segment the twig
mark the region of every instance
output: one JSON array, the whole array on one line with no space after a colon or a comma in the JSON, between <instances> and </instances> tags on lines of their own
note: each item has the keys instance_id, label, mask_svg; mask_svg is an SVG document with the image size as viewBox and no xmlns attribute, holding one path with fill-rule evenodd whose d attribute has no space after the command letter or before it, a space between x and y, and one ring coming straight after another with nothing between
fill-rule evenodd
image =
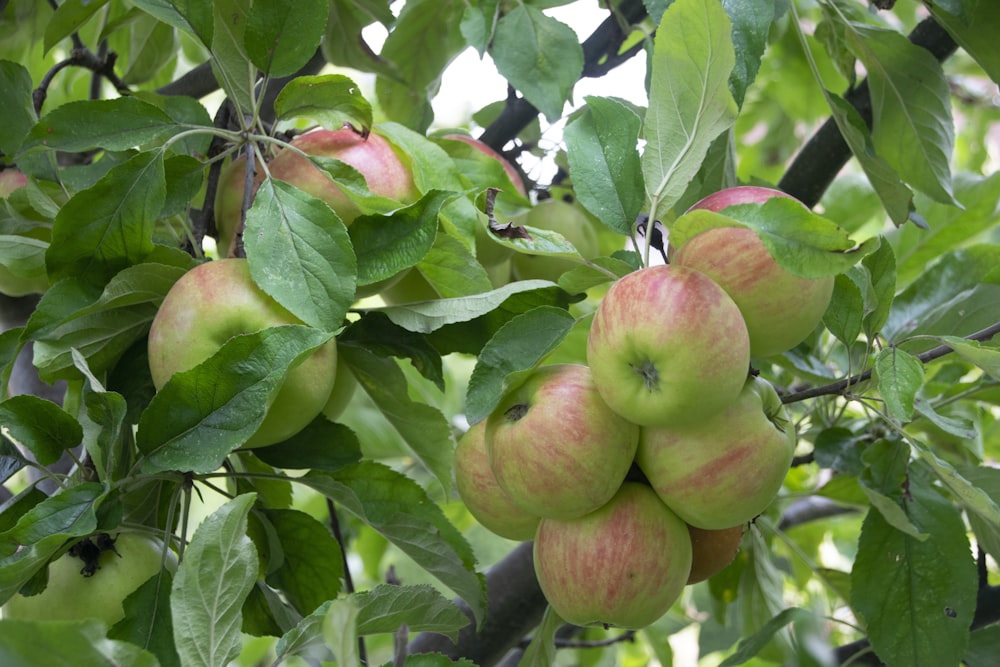
<instances>
[{"instance_id":1,"label":"twig","mask_svg":"<svg viewBox=\"0 0 1000 667\"><path fill-rule=\"evenodd\" d=\"M868 369L864 371L834 383L782 396L782 402L786 404L826 395L843 395L851 387L871 379L874 369ZM943 344L915 356L919 361L925 364L944 356L955 351L950 347ZM1000 321L964 338L964 340L975 341L987 341L1000 333Z\"/></svg>"},{"instance_id":2,"label":"twig","mask_svg":"<svg viewBox=\"0 0 1000 667\"><path fill-rule=\"evenodd\" d=\"M347 556L348 551L344 540L335 506L332 500L328 498L326 501L330 522L331 530L335 539L340 547L344 574L345 589L347 593L353 593L355 590ZM368 665L365 641L363 636L358 636L358 644L359 658L362 665Z\"/></svg>"}]
</instances>

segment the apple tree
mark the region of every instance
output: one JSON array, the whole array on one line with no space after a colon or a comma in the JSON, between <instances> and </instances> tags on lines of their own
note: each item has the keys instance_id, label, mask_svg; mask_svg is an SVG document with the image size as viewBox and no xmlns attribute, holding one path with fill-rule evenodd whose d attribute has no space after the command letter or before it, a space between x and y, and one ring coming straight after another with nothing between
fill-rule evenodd
<instances>
[{"instance_id":1,"label":"apple tree","mask_svg":"<svg viewBox=\"0 0 1000 667\"><path fill-rule=\"evenodd\" d=\"M1000 90L1000 14L990 0L502 0L219 0L8 0L0 4L0 661L5 665L417 665L993 665L1000 651ZM443 80L468 55L506 82L458 122L442 120ZM675 276L695 277L728 311L713 318ZM578 437L608 445L568 452L543 446ZM666 458L676 439L697 443L701 457ZM646 75L624 93L616 73L639 63ZM645 277L654 269L671 280L666 301ZM767 274L783 276L751 294L739 285ZM137 559L123 546L137 539L155 550ZM738 185L773 194L740 199Z\"/></svg>"}]
</instances>

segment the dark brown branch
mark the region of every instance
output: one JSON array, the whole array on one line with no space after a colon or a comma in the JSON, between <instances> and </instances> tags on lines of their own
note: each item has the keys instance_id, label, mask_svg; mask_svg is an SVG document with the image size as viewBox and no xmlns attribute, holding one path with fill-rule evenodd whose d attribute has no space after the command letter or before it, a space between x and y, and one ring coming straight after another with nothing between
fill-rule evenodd
<instances>
[{"instance_id":1,"label":"dark brown branch","mask_svg":"<svg viewBox=\"0 0 1000 667\"><path fill-rule=\"evenodd\" d=\"M865 371L831 384L805 390L782 396L782 402L787 404L826 395L844 395L852 387L870 379L873 372L872 368ZM946 345L941 345L915 356L919 361L925 364L951 353L953 349ZM965 337L965 340L982 342L987 341L1000 334L1000 321L991 326Z\"/></svg>"},{"instance_id":2,"label":"dark brown branch","mask_svg":"<svg viewBox=\"0 0 1000 667\"><path fill-rule=\"evenodd\" d=\"M127 94L129 90L128 86L117 75L114 71L117 54L113 52L106 52L102 58L96 55L81 44L71 51L69 57L53 66L43 77L39 85L32 93L33 107L39 115L47 97L48 90L55 76L61 71L67 67L73 66L86 68L95 74L110 81L121 94Z\"/></svg>"}]
</instances>

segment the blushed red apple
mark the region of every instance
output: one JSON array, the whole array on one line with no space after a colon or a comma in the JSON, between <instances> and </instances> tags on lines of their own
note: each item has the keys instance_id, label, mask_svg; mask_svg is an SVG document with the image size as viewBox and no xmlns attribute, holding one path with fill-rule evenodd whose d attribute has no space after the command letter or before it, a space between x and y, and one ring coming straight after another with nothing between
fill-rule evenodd
<instances>
[{"instance_id":1,"label":"blushed red apple","mask_svg":"<svg viewBox=\"0 0 1000 667\"><path fill-rule=\"evenodd\" d=\"M544 517L565 518L579 517L600 507L614 495L631 467L637 445L638 427L615 413L605 404L596 388L589 367L578 364L554 364L537 368L527 380L504 395L486 421L486 444L491 466L499 484L513 501L533 514Z\"/></svg>"},{"instance_id":2,"label":"blushed red apple","mask_svg":"<svg viewBox=\"0 0 1000 667\"><path fill-rule=\"evenodd\" d=\"M662 501L691 526L711 530L728 528L751 520L767 508L780 490L792 460L796 441L795 431L775 390L767 381L756 377L748 380L736 400L714 416L681 426L642 428L636 462Z\"/></svg>"},{"instance_id":3,"label":"blushed red apple","mask_svg":"<svg viewBox=\"0 0 1000 667\"><path fill-rule=\"evenodd\" d=\"M749 371L749 338L742 316L733 300L707 276L689 268L670 265L658 265L638 270L619 279L609 288L596 310L587 340L587 360L600 394L614 411L631 421L644 426L660 426L703 421L723 410L739 396Z\"/></svg>"},{"instance_id":4,"label":"blushed red apple","mask_svg":"<svg viewBox=\"0 0 1000 667\"><path fill-rule=\"evenodd\" d=\"M524 541L533 539L539 522L539 517L529 512L512 501L499 485L491 468L486 448L486 423L484 419L472 426L459 438L454 455L454 473L457 492L472 515L483 526L497 535L513 540Z\"/></svg>"},{"instance_id":5,"label":"blushed red apple","mask_svg":"<svg viewBox=\"0 0 1000 667\"><path fill-rule=\"evenodd\" d=\"M640 629L654 622L667 612L683 591L691 569L692 549L687 527L644 483L626 482L609 502L590 514L571 520L541 519L533 548L534 566L540 587L551 606L566 622L581 626L614 626L623 628Z\"/></svg>"},{"instance_id":6,"label":"blushed red apple","mask_svg":"<svg viewBox=\"0 0 1000 667\"><path fill-rule=\"evenodd\" d=\"M693 268L706 274L722 287L737 304L746 322L750 340L752 356L764 357L785 352L805 340L821 321L832 297L834 277L806 278L791 273L776 262L755 231L742 227L718 227L701 232L673 251L671 261L677 265ZM690 210L703 209L718 212L736 204L755 203L761 204L775 197L793 198L777 190L753 186L739 186L715 193L693 205Z\"/></svg>"}]
</instances>

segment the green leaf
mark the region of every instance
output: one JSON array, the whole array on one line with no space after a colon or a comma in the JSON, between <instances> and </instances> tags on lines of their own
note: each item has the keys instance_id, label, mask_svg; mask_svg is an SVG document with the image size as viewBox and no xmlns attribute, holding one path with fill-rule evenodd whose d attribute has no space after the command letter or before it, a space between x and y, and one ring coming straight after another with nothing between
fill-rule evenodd
<instances>
[{"instance_id":1,"label":"green leaf","mask_svg":"<svg viewBox=\"0 0 1000 667\"><path fill-rule=\"evenodd\" d=\"M1000 526L1000 504L990 496L986 489L980 488L974 482L983 478L976 474L975 469L964 467L966 471L973 471L973 478L967 478L948 461L940 457L929 447L921 443L915 443L915 448L921 458L942 483L967 510L972 515L976 515L988 524Z\"/></svg>"},{"instance_id":2,"label":"green leaf","mask_svg":"<svg viewBox=\"0 0 1000 667\"><path fill-rule=\"evenodd\" d=\"M64 489L33 507L20 518L15 526L1 535L0 542L11 542L21 545L29 545L57 538L61 541L71 537L80 537L88 535L96 530L97 524L96 510L107 493L105 485L93 482L82 482Z\"/></svg>"},{"instance_id":3,"label":"green leaf","mask_svg":"<svg viewBox=\"0 0 1000 667\"><path fill-rule=\"evenodd\" d=\"M252 113L254 108L252 84L256 79L256 68L252 65L244 47L244 37L251 7L251 0L215 0L211 5L214 10L212 25L213 31L210 42L213 57L210 62L214 76L238 110L238 115Z\"/></svg>"},{"instance_id":4,"label":"green leaf","mask_svg":"<svg viewBox=\"0 0 1000 667\"><path fill-rule=\"evenodd\" d=\"M608 227L622 234L629 235L634 231L636 220L644 202L643 174L637 146L642 120L634 109L622 101L612 98L588 97L586 109L567 125L564 136L567 147L567 156L573 177L574 192L582 205Z\"/></svg>"},{"instance_id":5,"label":"green leaf","mask_svg":"<svg viewBox=\"0 0 1000 667\"><path fill-rule=\"evenodd\" d=\"M791 607L782 610L767 622L751 636L740 639L736 651L728 656L724 661L720 663L719 667L733 667L744 664L757 655L774 637L780 631L790 624L799 621L810 620L814 615L808 610L797 607Z\"/></svg>"},{"instance_id":6,"label":"green leaf","mask_svg":"<svg viewBox=\"0 0 1000 667\"><path fill-rule=\"evenodd\" d=\"M181 667L174 643L173 622L171 616L169 600L173 577L169 569L163 568L122 601L126 617L116 624L108 633L109 638L128 642L152 651L159 661L159 667Z\"/></svg>"},{"instance_id":7,"label":"green leaf","mask_svg":"<svg viewBox=\"0 0 1000 667\"><path fill-rule=\"evenodd\" d=\"M887 321L896 291L896 263L893 248L884 238L880 238L878 248L863 258L859 270L863 270L867 278L864 282L865 288L864 327L870 338L880 331Z\"/></svg>"},{"instance_id":8,"label":"green leaf","mask_svg":"<svg viewBox=\"0 0 1000 667\"><path fill-rule=\"evenodd\" d=\"M3 619L0 623L0 653L3 657L5 667L37 667L41 665L72 665L76 667L102 667L108 665L118 665L130 667L161 667L155 656L131 643L105 638L106 627L97 620L37 622Z\"/></svg>"},{"instance_id":9,"label":"green leaf","mask_svg":"<svg viewBox=\"0 0 1000 667\"><path fill-rule=\"evenodd\" d=\"M134 4L158 19L180 30L185 31L201 40L206 47L211 47L214 28L212 4L202 2L198 0L134 0Z\"/></svg>"},{"instance_id":10,"label":"green leaf","mask_svg":"<svg viewBox=\"0 0 1000 667\"><path fill-rule=\"evenodd\" d=\"M45 256L51 281L66 277L83 278L93 283L102 285L123 269L139 263L153 251L152 235L155 221L165 201L166 191L163 158L159 151L140 154L113 168L93 186L72 196L62 208L54 221L51 244Z\"/></svg>"},{"instance_id":11,"label":"green leaf","mask_svg":"<svg viewBox=\"0 0 1000 667\"><path fill-rule=\"evenodd\" d=\"M1000 33L1000 17L991 5L983 0L960 2L962 12L953 12L952 3L946 0L939 0L926 3L935 19L955 40L986 72L994 82L1000 82L1000 55L996 47L996 35Z\"/></svg>"},{"instance_id":12,"label":"green leaf","mask_svg":"<svg viewBox=\"0 0 1000 667\"><path fill-rule=\"evenodd\" d=\"M540 280L516 281L492 291L469 296L381 308L377 309L384 313L396 324L407 330L426 334L437 330L446 325L468 321L492 312L512 295L552 287L552 283Z\"/></svg>"},{"instance_id":13,"label":"green leaf","mask_svg":"<svg viewBox=\"0 0 1000 667\"><path fill-rule=\"evenodd\" d=\"M513 318L500 328L478 356L477 362L469 381L466 398L466 416L470 424L475 424L488 416L508 388L505 381L510 373L535 368L566 336L575 323L575 318L565 310L549 306L541 306Z\"/></svg>"},{"instance_id":14,"label":"green leaf","mask_svg":"<svg viewBox=\"0 0 1000 667\"><path fill-rule=\"evenodd\" d=\"M255 500L255 494L243 494L226 503L207 518L198 528L186 549L172 584L170 603L176 646L181 663L186 667L219 667L236 658L240 651L242 606L257 578L258 558L253 544L247 534L247 517Z\"/></svg>"},{"instance_id":15,"label":"green leaf","mask_svg":"<svg viewBox=\"0 0 1000 667\"><path fill-rule=\"evenodd\" d=\"M447 298L452 298L487 292L493 289L489 274L477 260L475 256L461 240L449 234L439 232L432 247L425 256L414 268L422 276L438 295Z\"/></svg>"},{"instance_id":16,"label":"green leaf","mask_svg":"<svg viewBox=\"0 0 1000 667\"><path fill-rule=\"evenodd\" d=\"M115 151L124 151L137 146L154 145L184 129L160 108L132 96L106 100L73 101L55 108L40 119L31 130L23 149L39 146L54 150L77 152L98 148Z\"/></svg>"},{"instance_id":17,"label":"green leaf","mask_svg":"<svg viewBox=\"0 0 1000 667\"><path fill-rule=\"evenodd\" d=\"M327 607L322 626L322 635L325 643L332 651L340 664L349 665L362 664L358 652L358 635L356 630L358 609L353 596L332 600Z\"/></svg>"},{"instance_id":18,"label":"green leaf","mask_svg":"<svg viewBox=\"0 0 1000 667\"><path fill-rule=\"evenodd\" d=\"M876 654L886 663L927 667L959 663L966 647L976 598L976 572L963 522L958 511L925 482L912 479L910 486L911 498L904 501L905 513L932 537L921 542L895 529L877 512L869 512L862 527L857 556L851 574L851 604L862 620Z\"/></svg>"},{"instance_id":19,"label":"green leaf","mask_svg":"<svg viewBox=\"0 0 1000 667\"><path fill-rule=\"evenodd\" d=\"M873 107L873 125L872 134L876 151L897 170L905 181L937 200L946 203L955 203L951 181L950 162L954 146L954 129L952 123L949 86L939 62L929 51L913 44L897 31L851 22L846 38L856 56L865 64Z\"/></svg>"},{"instance_id":20,"label":"green leaf","mask_svg":"<svg viewBox=\"0 0 1000 667\"><path fill-rule=\"evenodd\" d=\"M434 383L443 393L446 389L441 354L429 343L424 335L405 330L391 322L384 314L378 311L371 311L349 325L338 337L338 345L362 348L384 357L393 356L402 359L409 359L414 368L426 378Z\"/></svg>"},{"instance_id":21,"label":"green leaf","mask_svg":"<svg viewBox=\"0 0 1000 667\"><path fill-rule=\"evenodd\" d=\"M254 0L248 16L244 36L244 47L252 62L257 68L273 77L289 76L301 69L313 56L325 31L329 12L324 0L302 0L292 3L281 0Z\"/></svg>"},{"instance_id":22,"label":"green leaf","mask_svg":"<svg viewBox=\"0 0 1000 667\"><path fill-rule=\"evenodd\" d=\"M555 122L562 114L564 105L569 98L573 87L580 77L583 69L583 52L576 33L567 25L542 13L539 9L530 5L519 4L498 20L490 52L500 74L545 116L549 122Z\"/></svg>"},{"instance_id":23,"label":"green leaf","mask_svg":"<svg viewBox=\"0 0 1000 667\"><path fill-rule=\"evenodd\" d=\"M190 370L175 374L158 392L140 418L136 443L145 456L142 464L145 471L182 470L209 472L218 468L229 453L244 443L259 427L271 402L281 387L288 369L299 359L313 351L331 338L332 334L298 325L284 325L230 338L213 356Z\"/></svg>"},{"instance_id":24,"label":"green leaf","mask_svg":"<svg viewBox=\"0 0 1000 667\"><path fill-rule=\"evenodd\" d=\"M341 592L341 580L344 576L343 557L340 546L328 528L309 515L300 510L267 510L266 516L274 530L276 538L280 543L281 554L274 555L271 560L277 560L276 556L281 555L280 566L267 576L267 583L280 590L297 611L303 615L310 614L326 601L335 597Z\"/></svg>"},{"instance_id":25,"label":"green leaf","mask_svg":"<svg viewBox=\"0 0 1000 667\"><path fill-rule=\"evenodd\" d=\"M650 219L664 219L666 213L681 197L692 178L697 172L712 142L735 122L737 106L728 84L735 63L730 22L720 4L689 0L678 0L669 7L657 32L651 66L649 105L645 118L643 136L647 144L641 160L647 196L650 203Z\"/></svg>"},{"instance_id":26,"label":"green leaf","mask_svg":"<svg viewBox=\"0 0 1000 667\"><path fill-rule=\"evenodd\" d=\"M32 105L32 92L33 86L30 73L22 64L0 59L0 116L5 120L0 126L0 152L9 155L15 155L37 119Z\"/></svg>"},{"instance_id":27,"label":"green leaf","mask_svg":"<svg viewBox=\"0 0 1000 667\"><path fill-rule=\"evenodd\" d=\"M996 347L986 347L977 341L968 340L952 336L938 337L941 343L949 347L963 358L984 371L984 373L995 380L1000 381L1000 350Z\"/></svg>"},{"instance_id":28,"label":"green leaf","mask_svg":"<svg viewBox=\"0 0 1000 667\"><path fill-rule=\"evenodd\" d=\"M733 26L732 37L736 59L729 83L737 105L742 106L746 91L754 81L759 70L762 57L766 48L769 30L775 17L775 0L722 0L722 4Z\"/></svg>"},{"instance_id":29,"label":"green leaf","mask_svg":"<svg viewBox=\"0 0 1000 667\"><path fill-rule=\"evenodd\" d=\"M349 229L351 239L357 256L359 285L367 285L389 278L419 262L428 252L433 245L437 232L437 218L440 207L455 195L450 192L430 190L418 202L399 210L388 216L362 216L354 220Z\"/></svg>"},{"instance_id":30,"label":"green leaf","mask_svg":"<svg viewBox=\"0 0 1000 667\"><path fill-rule=\"evenodd\" d=\"M131 86L153 83L172 75L179 48L176 32L173 27L151 16L134 11L129 13L127 23L120 29L113 29L111 43L120 42L127 46L129 56L127 66L121 76L123 81ZM119 52L125 51L123 47L118 47Z\"/></svg>"},{"instance_id":31,"label":"green leaf","mask_svg":"<svg viewBox=\"0 0 1000 667\"><path fill-rule=\"evenodd\" d=\"M332 471L357 462L361 459L361 450L357 435L348 426L328 421L324 417L319 417L290 439L272 446L253 448L253 455L272 466L285 469L308 469Z\"/></svg>"},{"instance_id":32,"label":"green leaf","mask_svg":"<svg viewBox=\"0 0 1000 667\"><path fill-rule=\"evenodd\" d=\"M366 461L333 473L311 472L300 478L300 482L322 493L385 537L468 603L479 624L483 621L486 607L484 578L475 572L475 558L471 548L458 531L447 519L441 510L413 480L379 463Z\"/></svg>"},{"instance_id":33,"label":"green leaf","mask_svg":"<svg viewBox=\"0 0 1000 667\"><path fill-rule=\"evenodd\" d=\"M449 637L453 642L457 642L459 630L469 624L469 619L455 604L429 585L406 586L382 584L370 590L356 593L352 596L358 608L357 631L359 635L366 635L396 632L403 623L410 632L432 632Z\"/></svg>"},{"instance_id":34,"label":"green leaf","mask_svg":"<svg viewBox=\"0 0 1000 667\"><path fill-rule=\"evenodd\" d=\"M409 396L407 379L393 357L380 357L370 350L344 344L340 350L340 361L348 363L357 381L414 454L438 480L444 490L450 489L454 440L449 423L440 410L425 403L412 400Z\"/></svg>"},{"instance_id":35,"label":"green leaf","mask_svg":"<svg viewBox=\"0 0 1000 667\"><path fill-rule=\"evenodd\" d=\"M823 317L823 324L839 340L848 345L856 341L862 329L864 309L864 298L858 284L847 275L842 274L835 277L834 288L830 304Z\"/></svg>"},{"instance_id":36,"label":"green leaf","mask_svg":"<svg viewBox=\"0 0 1000 667\"><path fill-rule=\"evenodd\" d=\"M107 4L108 0L89 1L85 0L67 0L58 6L45 28L44 43L44 51L48 52L59 42L76 32L95 14Z\"/></svg>"},{"instance_id":37,"label":"green leaf","mask_svg":"<svg viewBox=\"0 0 1000 667\"><path fill-rule=\"evenodd\" d=\"M338 130L348 123L359 130L369 130L373 124L371 104L364 97L359 86L350 78L342 74L325 74L313 76L301 76L294 79L284 86L274 102L276 118L282 120L305 117L317 122L326 129Z\"/></svg>"},{"instance_id":38,"label":"green leaf","mask_svg":"<svg viewBox=\"0 0 1000 667\"><path fill-rule=\"evenodd\" d=\"M253 204L247 213L243 240L253 280L279 303L304 322L312 326L332 331L341 327L347 312L354 300L357 264L346 229L334 212L323 202L282 181L267 178L258 189Z\"/></svg>"},{"instance_id":39,"label":"green leaf","mask_svg":"<svg viewBox=\"0 0 1000 667\"><path fill-rule=\"evenodd\" d=\"M36 461L43 466L49 466L59 460L65 451L74 447L82 442L83 434L81 426L72 416L54 403L39 397L25 394L12 397L0 403L0 426L5 436L24 446L34 455Z\"/></svg>"},{"instance_id":40,"label":"green leaf","mask_svg":"<svg viewBox=\"0 0 1000 667\"><path fill-rule=\"evenodd\" d=\"M520 667L545 667L555 664L557 647L555 643L556 631L566 623L551 606L547 606L541 621L533 636L518 665Z\"/></svg>"},{"instance_id":41,"label":"green leaf","mask_svg":"<svg viewBox=\"0 0 1000 667\"><path fill-rule=\"evenodd\" d=\"M875 357L874 366L878 389L885 403L889 415L900 422L905 423L912 418L915 397L923 383L924 377L923 365L916 357L896 348L883 348Z\"/></svg>"}]
</instances>

